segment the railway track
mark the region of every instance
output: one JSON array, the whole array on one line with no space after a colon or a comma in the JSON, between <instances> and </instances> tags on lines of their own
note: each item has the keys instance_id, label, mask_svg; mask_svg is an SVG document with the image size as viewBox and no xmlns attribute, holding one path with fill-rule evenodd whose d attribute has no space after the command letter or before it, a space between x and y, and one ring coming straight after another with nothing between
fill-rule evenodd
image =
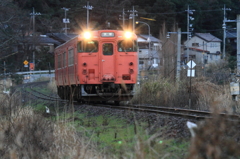
<instances>
[{"instance_id":1,"label":"railway track","mask_svg":"<svg viewBox=\"0 0 240 159\"><path fill-rule=\"evenodd\" d=\"M205 119L208 118L212 118L212 113L208 111L195 110L189 109L180 108L164 107L157 106L141 105L124 105L116 106L113 104L100 104L90 103L89 106L100 107L113 109L117 109L131 111L135 111L149 113L164 114L166 115L179 117L188 118L199 120ZM39 85L44 85L48 82L42 82L40 83L32 83L28 85L23 85L25 86L21 89L26 93L27 93L31 94L34 98L44 100L57 102L66 104L67 102L69 105L69 101L60 99L56 94L48 95L36 90L37 89L32 89L35 87L39 87ZM221 116L227 117L232 120L240 120L240 116L235 114L219 113L221 114L217 114ZM75 102L74 101L75 108L83 104L76 102ZM87 103L83 105L87 106ZM25 89L25 88L29 88L30 89Z\"/></svg>"},{"instance_id":2,"label":"railway track","mask_svg":"<svg viewBox=\"0 0 240 159\"><path fill-rule=\"evenodd\" d=\"M176 108L167 107L153 106L135 105L119 106L105 105L101 105L102 107L106 107L115 109L119 109L135 111L147 112L152 113L163 114L168 115L194 119L199 120L208 118L212 118L211 115L214 114L208 111L194 110L190 109ZM228 117L233 120L240 120L240 116L235 114L219 113L218 115L226 117Z\"/></svg>"},{"instance_id":3,"label":"railway track","mask_svg":"<svg viewBox=\"0 0 240 159\"><path fill-rule=\"evenodd\" d=\"M39 82L22 85L24 86L21 88L21 92L22 91L25 93L27 93L31 95L36 98L44 100L52 101L67 102L67 100L63 100L61 99L55 94L50 95L46 94L43 93L34 89L35 87L39 87L39 85L45 85L47 84L46 80L45 82Z\"/></svg>"}]
</instances>

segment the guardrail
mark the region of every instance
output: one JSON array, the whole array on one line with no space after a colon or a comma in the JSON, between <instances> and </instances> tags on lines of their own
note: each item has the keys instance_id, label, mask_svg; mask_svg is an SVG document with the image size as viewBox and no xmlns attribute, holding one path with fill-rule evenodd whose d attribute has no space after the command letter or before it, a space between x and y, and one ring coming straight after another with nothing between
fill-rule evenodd
<instances>
[{"instance_id":1,"label":"guardrail","mask_svg":"<svg viewBox=\"0 0 240 159\"><path fill-rule=\"evenodd\" d=\"M20 72L16 72L16 74L23 74L21 75L28 74L40 74L45 73L43 74L49 73L49 70L42 70L40 71L32 71ZM54 74L55 70L50 70L52 74L53 72Z\"/></svg>"}]
</instances>

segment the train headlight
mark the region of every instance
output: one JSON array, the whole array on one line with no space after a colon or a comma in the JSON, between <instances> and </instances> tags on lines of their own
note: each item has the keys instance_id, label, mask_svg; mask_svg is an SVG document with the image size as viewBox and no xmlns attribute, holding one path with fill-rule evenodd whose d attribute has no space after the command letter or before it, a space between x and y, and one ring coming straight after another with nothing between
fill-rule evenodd
<instances>
[{"instance_id":1,"label":"train headlight","mask_svg":"<svg viewBox=\"0 0 240 159\"><path fill-rule=\"evenodd\" d=\"M125 32L125 38L129 39L130 38L132 37L132 32Z\"/></svg>"},{"instance_id":2,"label":"train headlight","mask_svg":"<svg viewBox=\"0 0 240 159\"><path fill-rule=\"evenodd\" d=\"M91 37L91 36L90 32L84 32L84 34L83 35L85 39L90 39Z\"/></svg>"}]
</instances>

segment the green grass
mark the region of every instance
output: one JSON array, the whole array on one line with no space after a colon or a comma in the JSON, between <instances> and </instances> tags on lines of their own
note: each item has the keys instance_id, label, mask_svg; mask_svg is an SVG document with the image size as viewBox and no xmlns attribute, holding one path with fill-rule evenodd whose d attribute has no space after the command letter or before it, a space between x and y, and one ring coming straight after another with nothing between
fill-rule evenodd
<instances>
[{"instance_id":1,"label":"green grass","mask_svg":"<svg viewBox=\"0 0 240 159\"><path fill-rule=\"evenodd\" d=\"M106 149L109 153L119 157L121 156L125 156L128 158L140 158L139 155L151 159L162 157L169 158L185 158L188 150L189 142L187 141L177 141L173 139L167 139L160 135L162 137L156 137L149 141L154 135L161 132L161 130L166 128L160 128L150 135L146 131L148 123L140 122L135 122L135 124L131 124L127 121L123 119L120 119L114 116L103 115L95 116L90 116L87 114L83 114L76 112L74 114L66 112L57 112L60 114L52 120L62 121L66 121L66 124L73 125L76 129L79 134L83 135L87 138L93 142L98 144L98 149L101 150ZM33 109L40 111L45 111L45 107L44 103L35 105ZM46 88L36 90L46 93L50 91ZM138 149L136 145L142 145ZM51 112L55 112L55 110L51 110Z\"/></svg>"},{"instance_id":2,"label":"green grass","mask_svg":"<svg viewBox=\"0 0 240 159\"><path fill-rule=\"evenodd\" d=\"M140 123L136 128L137 132L135 134L135 128L133 124L129 124L124 120L111 116L106 117L100 116L89 117L85 114L79 114L75 113L74 116L78 119L71 123L76 127L78 132L90 138L93 142L98 143L98 149L108 148L109 152L120 155L125 151L130 152L134 152L136 146L138 142L142 142L146 155L150 155L150 158L155 158L151 155L155 154L153 149L159 153L157 155L163 156L167 153L170 157L177 156L177 154L182 154L182 156L185 156L188 148L189 143L185 141L176 141L173 139L166 139L156 138L151 141L152 145L148 145L147 140L151 138L152 135L147 134L145 130L147 123ZM159 131L161 130L159 127Z\"/></svg>"},{"instance_id":3,"label":"green grass","mask_svg":"<svg viewBox=\"0 0 240 159\"><path fill-rule=\"evenodd\" d=\"M42 102L41 104L37 104L33 107L35 111L39 112L43 112L46 111L46 107L45 109L46 104L45 106Z\"/></svg>"}]
</instances>

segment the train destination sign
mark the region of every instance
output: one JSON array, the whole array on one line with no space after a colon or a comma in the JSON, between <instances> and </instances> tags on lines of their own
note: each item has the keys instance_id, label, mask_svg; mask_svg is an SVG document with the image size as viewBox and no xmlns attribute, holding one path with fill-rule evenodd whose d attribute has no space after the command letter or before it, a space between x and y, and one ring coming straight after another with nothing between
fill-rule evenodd
<instances>
[{"instance_id":1,"label":"train destination sign","mask_svg":"<svg viewBox=\"0 0 240 159\"><path fill-rule=\"evenodd\" d=\"M113 32L102 32L101 35L101 37L114 37L115 36Z\"/></svg>"}]
</instances>

